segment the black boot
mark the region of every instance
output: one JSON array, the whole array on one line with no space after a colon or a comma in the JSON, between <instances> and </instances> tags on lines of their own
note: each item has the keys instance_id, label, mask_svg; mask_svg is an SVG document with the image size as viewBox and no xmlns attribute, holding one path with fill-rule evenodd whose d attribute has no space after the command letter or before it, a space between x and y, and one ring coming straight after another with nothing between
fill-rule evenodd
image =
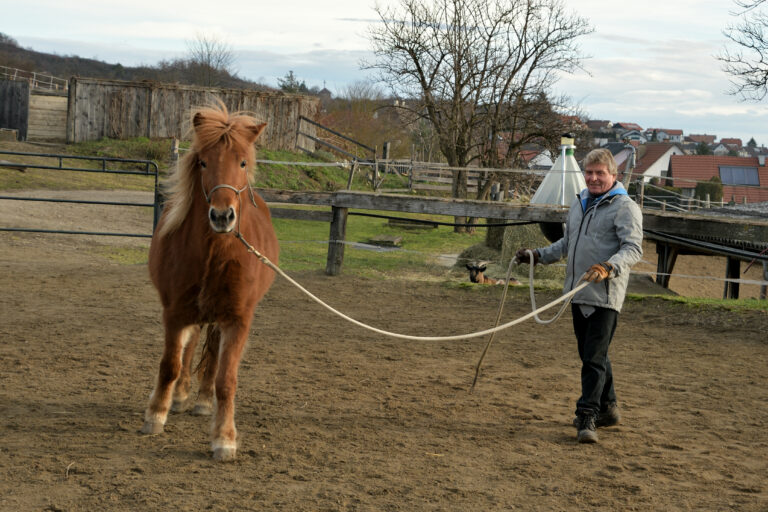
<instances>
[{"instance_id":1,"label":"black boot","mask_svg":"<svg viewBox=\"0 0 768 512\"><path fill-rule=\"evenodd\" d=\"M578 427L577 441L580 443L596 443L598 439L595 423L596 416L590 413L580 413L578 416Z\"/></svg>"}]
</instances>

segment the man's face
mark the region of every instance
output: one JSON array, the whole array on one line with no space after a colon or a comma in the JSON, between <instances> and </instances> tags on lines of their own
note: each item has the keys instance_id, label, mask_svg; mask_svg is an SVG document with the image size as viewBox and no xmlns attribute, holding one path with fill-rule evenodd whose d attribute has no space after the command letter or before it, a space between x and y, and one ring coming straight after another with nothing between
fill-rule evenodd
<instances>
[{"instance_id":1,"label":"man's face","mask_svg":"<svg viewBox=\"0 0 768 512\"><path fill-rule=\"evenodd\" d=\"M600 163L593 163L586 166L586 169L584 173L587 186L589 193L595 196L598 196L603 194L612 188L616 180L616 175L610 173L606 164Z\"/></svg>"}]
</instances>

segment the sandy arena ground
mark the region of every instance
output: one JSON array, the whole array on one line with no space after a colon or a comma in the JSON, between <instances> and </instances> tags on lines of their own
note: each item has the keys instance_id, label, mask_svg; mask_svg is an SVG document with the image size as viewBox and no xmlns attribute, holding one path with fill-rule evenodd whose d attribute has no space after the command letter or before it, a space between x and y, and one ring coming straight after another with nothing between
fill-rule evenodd
<instances>
[{"instance_id":1,"label":"sandy arena ground","mask_svg":"<svg viewBox=\"0 0 768 512\"><path fill-rule=\"evenodd\" d=\"M279 279L256 312L249 345L241 365L236 417L242 445L236 463L216 464L209 454L209 419L183 414L171 415L164 435L146 437L138 433L162 348L159 304L144 265L113 264L99 247L104 243L142 246L146 241L0 232L0 360L0 510L42 511L117 510L406 510L768 510L768 339L768 312L732 312L683 306L653 299L627 301L611 351L623 415L621 426L599 430L598 445L577 445L571 421L579 387L579 365L568 313L551 327L528 322L497 335L474 394L467 392L485 339L457 342L403 342L372 334L338 320ZM294 277L346 314L389 330L424 335L454 334L489 327L494 318L501 287L458 287L439 283L324 276L320 270ZM529 312L527 289L515 289L509 297L505 320ZM541 293L540 304L559 294ZM725 273L718 260L713 275ZM680 266L682 274L698 271ZM120 216L129 225L137 220Z\"/></svg>"}]
</instances>

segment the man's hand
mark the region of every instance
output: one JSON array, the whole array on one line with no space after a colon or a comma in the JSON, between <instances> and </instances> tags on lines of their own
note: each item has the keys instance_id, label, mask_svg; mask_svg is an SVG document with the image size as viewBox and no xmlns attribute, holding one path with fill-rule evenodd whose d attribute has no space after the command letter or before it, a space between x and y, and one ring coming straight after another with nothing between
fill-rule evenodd
<instances>
[{"instance_id":1,"label":"man's hand","mask_svg":"<svg viewBox=\"0 0 768 512\"><path fill-rule=\"evenodd\" d=\"M586 281L598 283L606 279L610 278L610 273L613 269L613 265L607 261L602 263L592 265L585 274L584 280Z\"/></svg>"},{"instance_id":2,"label":"man's hand","mask_svg":"<svg viewBox=\"0 0 768 512\"><path fill-rule=\"evenodd\" d=\"M533 260L532 264L535 266L539 260L539 256L538 252L534 249L521 248L516 252L515 257L519 263L531 263L528 251L531 251L533 255Z\"/></svg>"}]
</instances>

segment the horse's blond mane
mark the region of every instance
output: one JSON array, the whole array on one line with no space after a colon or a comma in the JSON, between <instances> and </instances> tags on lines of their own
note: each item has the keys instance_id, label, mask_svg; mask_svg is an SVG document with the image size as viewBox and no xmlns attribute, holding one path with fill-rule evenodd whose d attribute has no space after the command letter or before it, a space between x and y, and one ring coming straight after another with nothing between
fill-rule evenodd
<instances>
[{"instance_id":1,"label":"horse's blond mane","mask_svg":"<svg viewBox=\"0 0 768 512\"><path fill-rule=\"evenodd\" d=\"M200 178L197 169L200 152L211 148L221 142L226 150L244 152L248 157L248 161L252 166L254 151L252 143L253 130L258 124L251 116L239 113L230 114L223 103L219 102L216 106L201 107L192 112L191 123L193 136L192 145L188 153L180 159L176 168L165 182L165 189L167 200L165 206L167 212L157 235L162 237L176 230L186 217L192 204L194 187Z\"/></svg>"}]
</instances>

